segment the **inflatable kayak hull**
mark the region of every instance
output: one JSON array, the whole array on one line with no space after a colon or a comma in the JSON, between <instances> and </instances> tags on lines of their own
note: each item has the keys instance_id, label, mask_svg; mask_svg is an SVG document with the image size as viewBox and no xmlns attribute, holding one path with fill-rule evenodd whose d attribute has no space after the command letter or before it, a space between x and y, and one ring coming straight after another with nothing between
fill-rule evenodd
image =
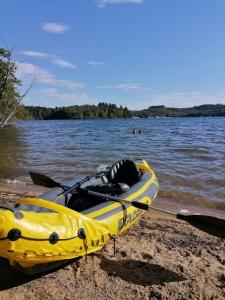
<instances>
[{"instance_id":1,"label":"inflatable kayak hull","mask_svg":"<svg viewBox=\"0 0 225 300\"><path fill-rule=\"evenodd\" d=\"M18 200L14 210L0 209L0 256L8 259L12 265L17 266L23 271L29 270L40 264L57 263L63 263L68 260L74 259L96 251L100 249L109 241L132 226L140 217L144 211L131 205L113 201L105 201L79 212L64 206L60 204L60 197L56 197L62 189L56 187L48 193L42 195L38 198L27 198ZM157 194L158 190L158 182L154 172L148 165L145 160L135 162L142 175L139 181L130 187L128 191L120 195L120 198L130 201L137 201L151 205ZM23 207L34 207L38 208L35 212L30 209L23 209ZM41 211L37 211L40 207Z\"/></svg>"}]
</instances>

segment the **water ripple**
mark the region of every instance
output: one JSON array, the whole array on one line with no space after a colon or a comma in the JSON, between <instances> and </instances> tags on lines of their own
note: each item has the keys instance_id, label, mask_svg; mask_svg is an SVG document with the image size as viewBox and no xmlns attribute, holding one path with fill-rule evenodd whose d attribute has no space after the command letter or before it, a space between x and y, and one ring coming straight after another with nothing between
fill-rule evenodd
<instances>
[{"instance_id":1,"label":"water ripple","mask_svg":"<svg viewBox=\"0 0 225 300\"><path fill-rule=\"evenodd\" d=\"M225 125L225 118L174 118L110 120L74 120L52 121L22 121L0 130L0 177L4 178L28 180L27 174L30 169L50 175L59 180L65 180L73 177L77 174L83 175L93 171L100 164L111 163L116 160L126 157L131 158L145 158L155 170L159 178L161 190L174 191L190 195L190 197L202 197L211 201L225 202L224 182L225 178L225 141L224 137ZM141 135L133 135L132 132L135 127L141 129Z\"/></svg>"}]
</instances>

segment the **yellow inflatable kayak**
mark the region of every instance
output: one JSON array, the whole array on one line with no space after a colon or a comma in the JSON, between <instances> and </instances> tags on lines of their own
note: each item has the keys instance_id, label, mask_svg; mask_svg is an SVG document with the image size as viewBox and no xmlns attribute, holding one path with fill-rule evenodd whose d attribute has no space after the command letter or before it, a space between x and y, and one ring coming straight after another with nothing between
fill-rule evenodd
<instances>
[{"instance_id":1,"label":"yellow inflatable kayak","mask_svg":"<svg viewBox=\"0 0 225 300\"><path fill-rule=\"evenodd\" d=\"M60 185L49 192L42 195L38 198L27 198L18 200L14 209L0 208L0 256L8 259L12 265L23 271L39 272L44 266L50 267L54 263L61 263L96 251L100 249L113 238L127 229L136 222L145 211L130 204L135 201L135 203L144 203L150 205L157 195L158 189L158 181L153 171L144 160L133 161L129 160L120 160L104 170L93 175L82 181L74 180L67 185ZM125 202L117 201L118 197ZM75 189L69 188L75 185Z\"/></svg>"}]
</instances>

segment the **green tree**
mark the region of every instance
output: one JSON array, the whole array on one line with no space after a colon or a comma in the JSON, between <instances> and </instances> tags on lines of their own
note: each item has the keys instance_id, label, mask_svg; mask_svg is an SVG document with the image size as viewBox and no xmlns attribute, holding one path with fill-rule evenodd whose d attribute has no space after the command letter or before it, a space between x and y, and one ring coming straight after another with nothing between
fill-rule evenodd
<instances>
[{"instance_id":1,"label":"green tree","mask_svg":"<svg viewBox=\"0 0 225 300\"><path fill-rule=\"evenodd\" d=\"M15 74L16 72L16 65L14 61L12 61L12 54L13 50L10 51L0 47L0 128L5 126L10 119L15 115L21 104L22 100L28 92L31 87L31 85L22 96L18 91L18 89L21 84L20 80L17 79Z\"/></svg>"}]
</instances>

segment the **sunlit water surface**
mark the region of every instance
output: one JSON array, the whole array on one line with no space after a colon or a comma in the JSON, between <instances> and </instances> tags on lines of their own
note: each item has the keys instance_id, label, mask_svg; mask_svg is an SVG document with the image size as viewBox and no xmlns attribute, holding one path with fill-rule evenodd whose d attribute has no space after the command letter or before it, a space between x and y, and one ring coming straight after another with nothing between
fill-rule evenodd
<instances>
[{"instance_id":1,"label":"sunlit water surface","mask_svg":"<svg viewBox=\"0 0 225 300\"><path fill-rule=\"evenodd\" d=\"M143 158L147 160L158 176L162 193L169 195L176 199L183 197L191 202L208 200L215 203L225 203L225 117L216 118L173 118L139 119L101 120L83 120L21 121L13 124L6 128L0 130L0 178L3 180L7 179L28 180L28 171L35 170L52 176L56 179L63 181L79 175L85 175L95 170L101 164L110 163L122 158ZM141 134L132 134L133 128L141 128Z\"/></svg>"}]
</instances>

